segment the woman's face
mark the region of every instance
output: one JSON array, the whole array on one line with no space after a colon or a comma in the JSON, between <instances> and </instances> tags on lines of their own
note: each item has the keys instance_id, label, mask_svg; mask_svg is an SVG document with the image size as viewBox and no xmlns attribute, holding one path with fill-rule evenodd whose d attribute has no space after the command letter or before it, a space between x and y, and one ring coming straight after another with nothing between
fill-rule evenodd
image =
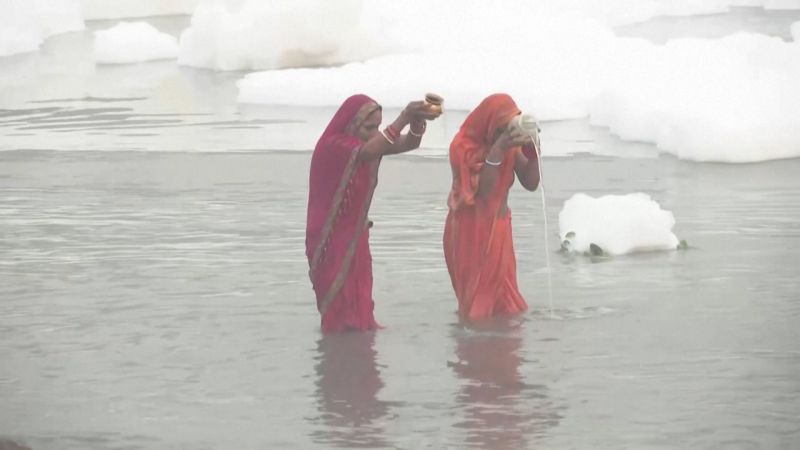
<instances>
[{"instance_id":1,"label":"woman's face","mask_svg":"<svg viewBox=\"0 0 800 450\"><path fill-rule=\"evenodd\" d=\"M379 127L382 121L382 113L380 109L378 109L370 114L361 124L355 132L356 137L365 142L375 136L379 131Z\"/></svg>"},{"instance_id":2,"label":"woman's face","mask_svg":"<svg viewBox=\"0 0 800 450\"><path fill-rule=\"evenodd\" d=\"M508 126L504 126L497 128L494 133L493 137L491 140L491 144L494 144L499 138L506 130Z\"/></svg>"},{"instance_id":3,"label":"woman's face","mask_svg":"<svg viewBox=\"0 0 800 450\"><path fill-rule=\"evenodd\" d=\"M518 115L516 115L511 118L505 123L501 126L496 129L493 136L491 140L491 144L493 144L498 140L500 136L504 133L511 127L511 124L512 120Z\"/></svg>"}]
</instances>

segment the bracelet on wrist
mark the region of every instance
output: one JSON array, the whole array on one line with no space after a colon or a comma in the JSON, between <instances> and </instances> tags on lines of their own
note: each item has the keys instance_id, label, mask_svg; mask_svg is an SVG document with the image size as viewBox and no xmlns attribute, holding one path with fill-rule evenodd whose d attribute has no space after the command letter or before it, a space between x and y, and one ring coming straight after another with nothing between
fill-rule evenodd
<instances>
[{"instance_id":1,"label":"bracelet on wrist","mask_svg":"<svg viewBox=\"0 0 800 450\"><path fill-rule=\"evenodd\" d=\"M388 125L384 130L384 136L393 144L400 136L400 131L393 125Z\"/></svg>"},{"instance_id":2,"label":"bracelet on wrist","mask_svg":"<svg viewBox=\"0 0 800 450\"><path fill-rule=\"evenodd\" d=\"M387 133L386 130L381 130L380 133L389 143L393 145L395 144L395 140L390 137Z\"/></svg>"}]
</instances>

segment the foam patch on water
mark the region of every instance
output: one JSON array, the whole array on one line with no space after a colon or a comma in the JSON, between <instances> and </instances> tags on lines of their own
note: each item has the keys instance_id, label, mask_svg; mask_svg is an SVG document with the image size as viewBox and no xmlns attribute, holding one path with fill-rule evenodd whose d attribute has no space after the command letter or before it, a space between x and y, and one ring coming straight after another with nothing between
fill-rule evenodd
<instances>
[{"instance_id":1,"label":"foam patch on water","mask_svg":"<svg viewBox=\"0 0 800 450\"><path fill-rule=\"evenodd\" d=\"M64 32L81 30L85 28L80 12L80 6L77 0L62 0L58 1L48 0L4 0L0 12L0 57L20 53L36 51L47 37Z\"/></svg>"},{"instance_id":2,"label":"foam patch on water","mask_svg":"<svg viewBox=\"0 0 800 450\"><path fill-rule=\"evenodd\" d=\"M109 29L94 31L94 53L96 62L103 64L117 64L134 63L153 60L168 59L176 58L178 53L178 46L177 41L174 37L159 31L153 26L144 22L122 22Z\"/></svg>"},{"instance_id":3,"label":"foam patch on water","mask_svg":"<svg viewBox=\"0 0 800 450\"><path fill-rule=\"evenodd\" d=\"M676 220L672 213L661 209L659 204L643 193L635 193L624 195L608 195L596 198L578 192L566 201L559 215L559 233L562 241L568 241L567 247L569 251L579 253L591 252L591 244L598 246L605 253L611 255L622 255L635 252L662 250L675 250L679 244L678 238L671 232Z\"/></svg>"}]
</instances>

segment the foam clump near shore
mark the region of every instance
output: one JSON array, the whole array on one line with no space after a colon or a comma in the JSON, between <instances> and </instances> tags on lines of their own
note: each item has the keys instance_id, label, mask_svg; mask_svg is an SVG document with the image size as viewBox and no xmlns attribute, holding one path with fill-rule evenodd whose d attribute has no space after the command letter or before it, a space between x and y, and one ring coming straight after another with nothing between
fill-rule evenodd
<instances>
[{"instance_id":1,"label":"foam clump near shore","mask_svg":"<svg viewBox=\"0 0 800 450\"><path fill-rule=\"evenodd\" d=\"M584 253L594 255L622 255L636 252L674 250L682 245L672 231L675 221L673 214L660 208L659 204L643 193L635 193L623 195L608 195L596 198L580 193L574 195L566 201L559 215L559 231L563 249L571 253Z\"/></svg>"}]
</instances>

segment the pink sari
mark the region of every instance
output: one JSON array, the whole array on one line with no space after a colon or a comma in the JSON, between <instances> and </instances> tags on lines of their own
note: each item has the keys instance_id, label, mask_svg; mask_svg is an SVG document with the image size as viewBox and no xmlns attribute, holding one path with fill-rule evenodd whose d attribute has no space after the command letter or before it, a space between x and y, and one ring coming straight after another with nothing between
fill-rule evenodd
<instances>
[{"instance_id":1,"label":"pink sari","mask_svg":"<svg viewBox=\"0 0 800 450\"><path fill-rule=\"evenodd\" d=\"M381 107L366 95L353 95L343 103L320 138L313 153L310 170L310 185L307 215L306 250L310 268L309 274L316 296L318 309L321 315L321 326L323 333L353 330L373 330L380 327L373 317L372 278L372 261L368 241L369 235L367 215L377 180L377 172L380 161L360 162L356 157L364 143L352 134L365 119Z\"/></svg>"}]
</instances>

